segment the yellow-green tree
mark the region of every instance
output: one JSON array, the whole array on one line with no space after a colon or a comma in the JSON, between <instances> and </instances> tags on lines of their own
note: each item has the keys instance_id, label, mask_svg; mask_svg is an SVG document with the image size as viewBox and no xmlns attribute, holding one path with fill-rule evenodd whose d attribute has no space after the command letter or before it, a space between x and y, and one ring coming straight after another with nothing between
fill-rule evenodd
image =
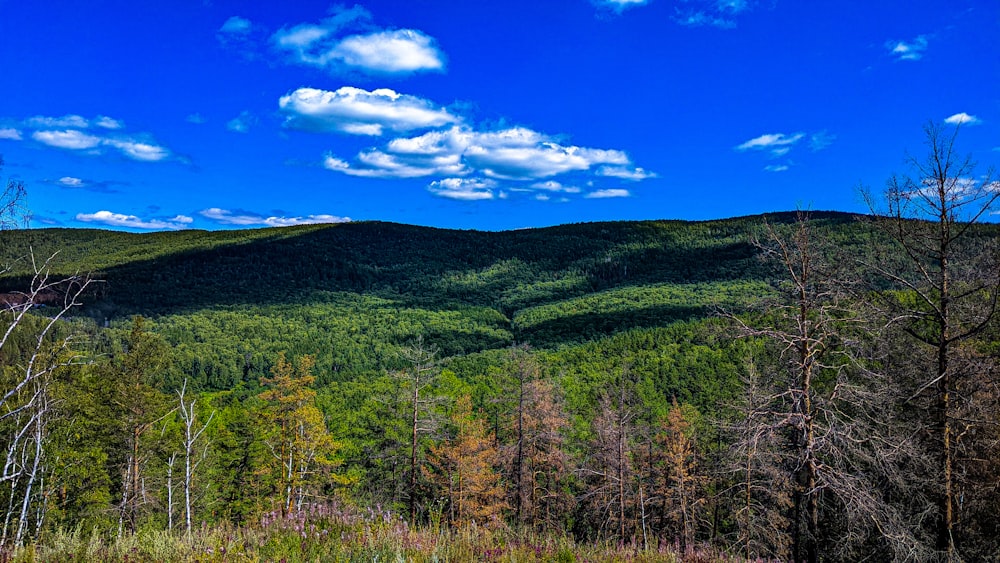
<instances>
[{"instance_id":1,"label":"yellow-green tree","mask_svg":"<svg viewBox=\"0 0 1000 563\"><path fill-rule=\"evenodd\" d=\"M265 468L280 496L282 514L286 516L302 509L307 500L321 494L325 484L338 481L331 471L340 463L335 456L338 446L326 427L321 411L316 406L316 392L311 387L316 379L311 373L315 362L311 356L302 356L296 364L287 360L282 351L271 370L272 377L262 378L262 384L268 388L259 395L265 403L262 413L263 427L262 436L272 458Z\"/></svg>"}]
</instances>

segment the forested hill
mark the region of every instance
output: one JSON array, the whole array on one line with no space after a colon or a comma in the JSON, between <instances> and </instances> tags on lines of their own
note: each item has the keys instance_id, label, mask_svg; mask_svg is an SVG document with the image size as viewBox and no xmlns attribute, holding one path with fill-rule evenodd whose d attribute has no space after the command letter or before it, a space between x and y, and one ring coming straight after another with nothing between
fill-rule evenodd
<instances>
[{"instance_id":1,"label":"forested hill","mask_svg":"<svg viewBox=\"0 0 1000 563\"><path fill-rule=\"evenodd\" d=\"M705 317L717 306L737 309L767 292L766 277L748 237L763 225L764 216L702 222L664 221L594 223L501 232L456 231L378 222L210 232L190 231L138 234L96 230L48 229L1 233L4 248L21 253L28 243L39 258L58 252L54 269L59 273L88 271L101 280L82 311L100 323L121 324L136 313L153 318L157 329L188 359L178 359L185 372L213 387L228 387L247 372L244 357L278 353L316 354L320 372L370 372L391 365L392 350L419 335L438 348L443 356L461 355L523 342L542 348L590 340L629 329L665 326L677 320ZM851 214L813 213L818 225L849 245L865 230ZM26 282L23 269L19 276L0 278L0 291L15 290ZM775 225L795 221L795 212L766 216Z\"/></svg>"}]
</instances>

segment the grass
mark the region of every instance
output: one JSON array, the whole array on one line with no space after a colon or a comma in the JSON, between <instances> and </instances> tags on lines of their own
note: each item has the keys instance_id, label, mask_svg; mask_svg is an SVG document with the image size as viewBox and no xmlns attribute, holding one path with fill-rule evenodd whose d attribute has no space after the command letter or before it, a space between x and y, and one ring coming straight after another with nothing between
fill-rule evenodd
<instances>
[{"instance_id":1,"label":"grass","mask_svg":"<svg viewBox=\"0 0 1000 563\"><path fill-rule=\"evenodd\" d=\"M98 531L79 528L48 533L36 543L0 553L0 561L14 563L43 561L48 562L131 562L146 561L169 562L281 562L285 563L338 562L410 562L421 563L486 561L501 563L560 562L699 563L732 560L719 553L708 549L681 554L671 545L647 548L610 542L580 543L565 535L545 535L515 531L505 526L485 527L440 528L433 526L413 528L393 513L373 509L365 511L328 504L288 517L268 513L257 525L239 528L225 525L197 529L189 535L182 532L147 531L111 537Z\"/></svg>"}]
</instances>

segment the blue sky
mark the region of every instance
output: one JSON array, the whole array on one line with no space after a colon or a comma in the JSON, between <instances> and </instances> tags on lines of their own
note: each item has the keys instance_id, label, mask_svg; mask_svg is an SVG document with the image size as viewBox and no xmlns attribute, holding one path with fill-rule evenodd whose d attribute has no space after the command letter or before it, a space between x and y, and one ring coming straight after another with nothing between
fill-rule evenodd
<instances>
[{"instance_id":1,"label":"blue sky","mask_svg":"<svg viewBox=\"0 0 1000 563\"><path fill-rule=\"evenodd\" d=\"M973 155L982 173L1000 161L1000 6L996 0L905 1L679 0L393 0L332 4L327 2L115 1L61 2L0 0L0 154L5 158L4 176L26 182L34 226L105 227L130 230L217 229L353 220L382 220L450 228L496 230L602 220L719 218L798 208L860 211L859 184L880 188L890 174L907 171L904 158L922 153L922 127L929 122L961 124L960 149Z\"/></svg>"}]
</instances>

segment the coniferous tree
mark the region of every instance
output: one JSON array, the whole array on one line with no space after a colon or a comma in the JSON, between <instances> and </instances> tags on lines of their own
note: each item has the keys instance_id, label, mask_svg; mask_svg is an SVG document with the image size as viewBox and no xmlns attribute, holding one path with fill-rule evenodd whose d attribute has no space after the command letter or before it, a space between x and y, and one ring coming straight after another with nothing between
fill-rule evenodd
<instances>
[{"instance_id":1,"label":"coniferous tree","mask_svg":"<svg viewBox=\"0 0 1000 563\"><path fill-rule=\"evenodd\" d=\"M311 356L302 356L295 364L285 359L285 354L280 352L271 371L273 376L262 378L262 384L268 388L259 395L263 402L263 439L271 455L269 470L278 498L282 515L286 516L302 510L308 499L316 500L327 484L334 481L330 471L340 463L335 457L338 445L327 430L322 414L315 405L316 393L312 388L315 378L312 374L313 360Z\"/></svg>"},{"instance_id":2,"label":"coniferous tree","mask_svg":"<svg viewBox=\"0 0 1000 563\"><path fill-rule=\"evenodd\" d=\"M986 236L978 223L993 211L1000 195L1000 184L988 175L977 175L975 162L957 152L956 142L959 128L950 129L931 123L924 127L926 155L907 159L912 174L889 178L884 194L884 207L873 193L865 191L877 228L893 243L866 263L871 272L889 286L869 293L884 314L884 322L910 343L906 353L891 356L886 366L896 385L905 390L902 408L908 424L915 424L920 445L934 460L935 468L927 475L910 475L914 482L921 482L929 505L912 508L924 516L939 555L950 561L969 555L988 553L996 544L984 551L968 533L975 507L976 492L983 484L969 478L986 469L987 461L972 452L983 452L984 440L995 440L996 417L982 401L997 384L992 360L970 343L994 318L1000 286L1000 268L996 238Z\"/></svg>"},{"instance_id":3,"label":"coniferous tree","mask_svg":"<svg viewBox=\"0 0 1000 563\"><path fill-rule=\"evenodd\" d=\"M499 459L495 438L487 429L485 421L473 414L470 397L465 394L456 401L450 419L454 434L453 438L431 448L429 461L434 471L424 471L447 497L449 522L462 527L471 524L484 525L499 522L506 507L500 473L496 469Z\"/></svg>"}]
</instances>

